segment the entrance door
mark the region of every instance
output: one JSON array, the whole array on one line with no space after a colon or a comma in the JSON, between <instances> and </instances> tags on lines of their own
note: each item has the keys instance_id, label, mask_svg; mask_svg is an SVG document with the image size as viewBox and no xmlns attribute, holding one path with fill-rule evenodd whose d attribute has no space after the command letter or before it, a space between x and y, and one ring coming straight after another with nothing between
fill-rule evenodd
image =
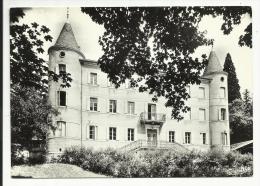
<instances>
[{"instance_id":1,"label":"entrance door","mask_svg":"<svg viewBox=\"0 0 260 186\"><path fill-rule=\"evenodd\" d=\"M157 130L155 129L147 129L147 142L148 146L153 147L157 146Z\"/></svg>"},{"instance_id":2,"label":"entrance door","mask_svg":"<svg viewBox=\"0 0 260 186\"><path fill-rule=\"evenodd\" d=\"M156 105L154 104L148 104L148 120L156 120Z\"/></svg>"}]
</instances>

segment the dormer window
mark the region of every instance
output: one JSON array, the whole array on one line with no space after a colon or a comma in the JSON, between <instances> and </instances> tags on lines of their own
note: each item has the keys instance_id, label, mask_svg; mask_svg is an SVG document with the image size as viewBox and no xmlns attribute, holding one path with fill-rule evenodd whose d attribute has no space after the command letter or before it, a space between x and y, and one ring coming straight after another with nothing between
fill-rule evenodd
<instances>
[{"instance_id":1,"label":"dormer window","mask_svg":"<svg viewBox=\"0 0 260 186\"><path fill-rule=\"evenodd\" d=\"M65 56L65 52L63 51L61 51L59 56L61 57L59 58L64 58Z\"/></svg>"}]
</instances>

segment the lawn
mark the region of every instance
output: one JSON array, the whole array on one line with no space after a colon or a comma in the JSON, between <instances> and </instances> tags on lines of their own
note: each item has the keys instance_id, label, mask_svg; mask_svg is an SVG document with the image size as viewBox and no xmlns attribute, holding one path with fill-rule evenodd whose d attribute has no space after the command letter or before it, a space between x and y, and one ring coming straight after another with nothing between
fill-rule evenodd
<instances>
[{"instance_id":1,"label":"lawn","mask_svg":"<svg viewBox=\"0 0 260 186\"><path fill-rule=\"evenodd\" d=\"M86 171L79 167L74 165L56 163L54 164L44 164L36 165L28 166L30 165L13 166L11 170L11 174L13 178L82 178L93 177L91 178L98 177L106 177L106 176L88 171Z\"/></svg>"}]
</instances>

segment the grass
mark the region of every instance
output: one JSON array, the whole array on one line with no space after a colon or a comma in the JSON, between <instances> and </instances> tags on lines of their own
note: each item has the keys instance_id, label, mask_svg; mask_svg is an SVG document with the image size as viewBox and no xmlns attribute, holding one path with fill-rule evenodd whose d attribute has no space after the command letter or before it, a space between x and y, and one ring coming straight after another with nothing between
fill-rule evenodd
<instances>
[{"instance_id":1,"label":"grass","mask_svg":"<svg viewBox=\"0 0 260 186\"><path fill-rule=\"evenodd\" d=\"M48 164L30 165L32 166L27 165L13 166L11 170L11 174L13 178L91 178L89 177L95 178L106 177L106 176L88 171L86 171L79 167L74 165L57 163L53 164Z\"/></svg>"}]
</instances>

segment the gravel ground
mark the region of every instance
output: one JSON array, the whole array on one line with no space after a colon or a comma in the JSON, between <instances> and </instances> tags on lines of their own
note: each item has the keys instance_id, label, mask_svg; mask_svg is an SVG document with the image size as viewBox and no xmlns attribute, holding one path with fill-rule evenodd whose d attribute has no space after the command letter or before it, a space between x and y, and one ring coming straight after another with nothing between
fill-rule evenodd
<instances>
[{"instance_id":1,"label":"gravel ground","mask_svg":"<svg viewBox=\"0 0 260 186\"><path fill-rule=\"evenodd\" d=\"M79 167L74 165L64 164L42 164L40 165L35 165L31 166L25 165L17 166L13 166L11 170L11 174L13 178L91 178L95 178L106 177L108 176L97 174L92 172L86 171Z\"/></svg>"}]
</instances>

